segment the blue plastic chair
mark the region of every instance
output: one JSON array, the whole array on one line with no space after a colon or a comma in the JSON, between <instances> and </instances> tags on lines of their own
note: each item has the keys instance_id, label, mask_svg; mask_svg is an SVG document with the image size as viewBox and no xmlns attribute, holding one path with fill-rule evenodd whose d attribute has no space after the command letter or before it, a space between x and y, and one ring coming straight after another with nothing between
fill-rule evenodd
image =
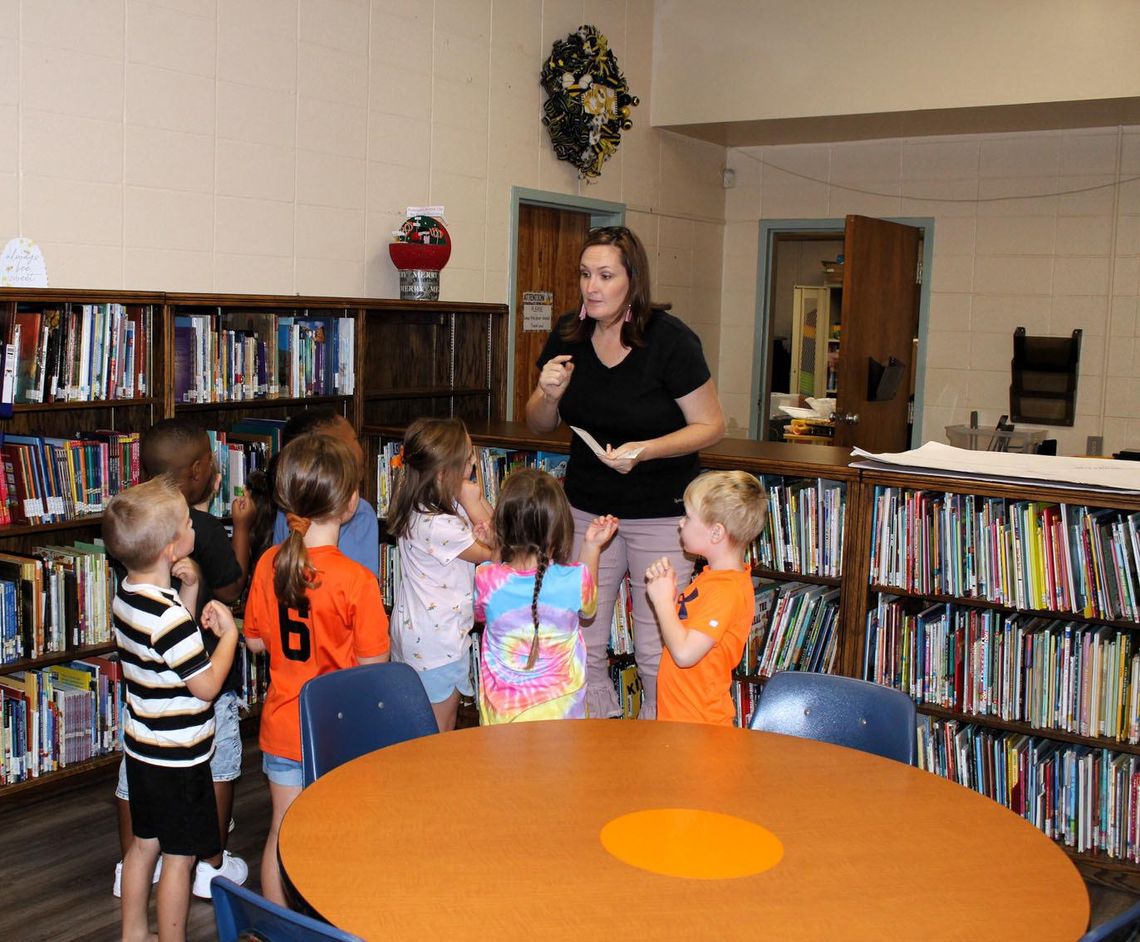
<instances>
[{"instance_id":1,"label":"blue plastic chair","mask_svg":"<svg viewBox=\"0 0 1140 942\"><path fill-rule=\"evenodd\" d=\"M905 694L887 687L848 677L808 672L777 672L764 686L750 725L751 729L785 734L850 747L914 765L916 757L916 711L914 703Z\"/></svg>"},{"instance_id":2,"label":"blue plastic chair","mask_svg":"<svg viewBox=\"0 0 1140 942\"><path fill-rule=\"evenodd\" d=\"M1078 940L1078 942L1132 942L1140 938L1140 903L1137 903L1121 914L1091 929Z\"/></svg>"},{"instance_id":3,"label":"blue plastic chair","mask_svg":"<svg viewBox=\"0 0 1140 942\"><path fill-rule=\"evenodd\" d=\"M300 717L302 752L303 783L306 787L322 775L347 761L383 747L439 731L429 699L416 671L404 663L377 663L331 672L312 679L303 686L300 695Z\"/></svg>"},{"instance_id":4,"label":"blue plastic chair","mask_svg":"<svg viewBox=\"0 0 1140 942\"><path fill-rule=\"evenodd\" d=\"M360 938L315 919L286 909L223 877L217 877L210 883L219 942L236 942L246 932L245 939L273 942L306 942L310 940L336 940L340 942L364 942Z\"/></svg>"}]
</instances>

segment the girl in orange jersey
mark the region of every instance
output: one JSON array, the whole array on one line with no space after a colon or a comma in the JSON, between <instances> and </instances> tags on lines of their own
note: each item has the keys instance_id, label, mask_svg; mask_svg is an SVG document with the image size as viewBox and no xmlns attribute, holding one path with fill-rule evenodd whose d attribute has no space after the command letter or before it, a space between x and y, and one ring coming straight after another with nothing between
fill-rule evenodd
<instances>
[{"instance_id":1,"label":"girl in orange jersey","mask_svg":"<svg viewBox=\"0 0 1140 942\"><path fill-rule=\"evenodd\" d=\"M310 433L294 440L279 454L274 497L285 512L290 533L282 543L268 550L257 563L246 607L244 629L247 645L252 652L268 651L271 678L261 717L260 744L272 802L272 818L261 865L261 891L267 898L285 904L276 855L278 829L285 812L302 788L299 694L304 683L315 676L339 669L388 659L388 625L375 574L343 555L337 547L341 525L353 517L358 501L359 467L348 445L330 436Z\"/></svg>"}]
</instances>

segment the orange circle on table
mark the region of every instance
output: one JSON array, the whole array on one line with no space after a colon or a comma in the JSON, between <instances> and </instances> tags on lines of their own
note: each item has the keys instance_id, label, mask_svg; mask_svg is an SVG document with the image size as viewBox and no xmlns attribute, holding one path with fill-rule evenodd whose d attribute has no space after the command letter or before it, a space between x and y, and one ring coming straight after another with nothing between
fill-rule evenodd
<instances>
[{"instance_id":1,"label":"orange circle on table","mask_svg":"<svg viewBox=\"0 0 1140 942\"><path fill-rule=\"evenodd\" d=\"M774 867L783 858L783 844L771 831L749 820L723 813L693 809L665 808L639 811L620 816L608 822L600 832L601 843L609 853L626 864L659 874L694 879L730 879L758 874Z\"/></svg>"}]
</instances>

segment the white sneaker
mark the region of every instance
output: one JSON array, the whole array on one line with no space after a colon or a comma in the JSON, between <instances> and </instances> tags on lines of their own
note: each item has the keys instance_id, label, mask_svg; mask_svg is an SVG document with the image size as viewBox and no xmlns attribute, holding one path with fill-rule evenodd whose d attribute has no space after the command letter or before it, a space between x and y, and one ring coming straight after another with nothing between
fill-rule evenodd
<instances>
[{"instance_id":1,"label":"white sneaker","mask_svg":"<svg viewBox=\"0 0 1140 942\"><path fill-rule=\"evenodd\" d=\"M204 899L211 899L210 884L215 877L223 876L239 885L244 884L248 876L248 867L244 860L225 851L220 866L216 868L203 861L199 861L196 866L192 891L195 896Z\"/></svg>"},{"instance_id":2,"label":"white sneaker","mask_svg":"<svg viewBox=\"0 0 1140 942\"><path fill-rule=\"evenodd\" d=\"M113 895L117 898L121 898L121 883L123 862L120 861L116 864L113 888ZM152 879L152 884L157 884L160 878L162 867L162 858L160 854L157 860L155 870Z\"/></svg>"}]
</instances>

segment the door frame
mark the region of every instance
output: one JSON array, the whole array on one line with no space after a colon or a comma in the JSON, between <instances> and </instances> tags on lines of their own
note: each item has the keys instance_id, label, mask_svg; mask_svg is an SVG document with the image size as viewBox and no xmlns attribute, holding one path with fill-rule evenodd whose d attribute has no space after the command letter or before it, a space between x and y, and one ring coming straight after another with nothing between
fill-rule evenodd
<instances>
[{"instance_id":1,"label":"door frame","mask_svg":"<svg viewBox=\"0 0 1140 942\"><path fill-rule=\"evenodd\" d=\"M760 399L767 389L769 365L768 351L770 327L770 293L772 288L774 252L776 237L784 233L803 235L818 232L823 239L845 231L845 217L824 219L776 219L759 221L759 232L755 322L749 432L751 438L757 438L760 430ZM931 288L931 279L935 226L934 217L875 217L890 222L914 227L922 231L923 246L922 263L923 277L919 293L918 349L916 358L914 414L910 446L915 447L923 441L925 367ZM766 416L762 427L767 428Z\"/></svg>"},{"instance_id":2,"label":"door frame","mask_svg":"<svg viewBox=\"0 0 1140 942\"><path fill-rule=\"evenodd\" d=\"M519 206L525 204L588 213L591 227L625 225L626 205L622 203L568 194L549 192L512 185L510 201L509 240L509 268L507 377L506 418L511 421L516 418L513 414L515 371L515 329L519 313L516 309L517 283L517 253L519 222Z\"/></svg>"}]
</instances>

